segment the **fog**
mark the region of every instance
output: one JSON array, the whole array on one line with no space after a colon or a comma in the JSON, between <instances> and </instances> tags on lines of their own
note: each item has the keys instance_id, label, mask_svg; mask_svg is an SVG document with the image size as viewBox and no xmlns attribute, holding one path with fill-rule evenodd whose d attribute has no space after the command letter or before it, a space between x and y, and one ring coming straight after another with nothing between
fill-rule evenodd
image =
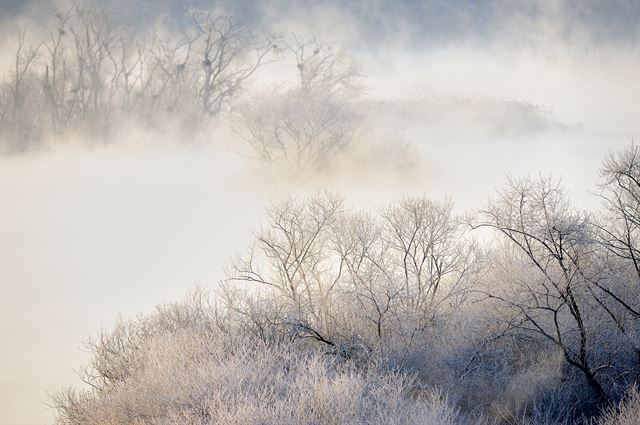
<instances>
[{"instance_id":1,"label":"fog","mask_svg":"<svg viewBox=\"0 0 640 425\"><path fill-rule=\"evenodd\" d=\"M175 33L188 6L211 7L230 11L256 33L304 34L340 48L361 70L362 97L355 104L364 116L364 138L325 168L301 175L278 166L265 166L247 149L235 123L223 115L203 131L173 131L172 122L159 130L125 121L112 137L95 143L74 131L24 151L4 153L0 159L0 258L2 313L2 361L0 420L3 424L53 423L48 394L70 385L82 385L74 371L88 359L81 342L101 328L109 328L118 316L131 317L152 310L155 305L180 298L196 285L216 288L232 255L244 252L255 231L264 223L264 208L274 201L324 188L345 195L348 205L371 210L406 193L423 194L434 199L451 198L460 213L481 208L508 176L548 174L559 177L579 208L594 208L601 159L640 137L640 34L638 5L632 2L600 3L551 2L501 3L388 3L324 2L320 3L190 2L186 7L174 2L117 2L110 4L115 17L127 20L134 31ZM19 30L26 27L29 41L47 34L36 25L53 21L54 10L63 10L71 3L57 2L6 2L0 9L0 64L5 82L10 80ZM260 68L231 102L235 106L296 79L295 61L285 55ZM408 147L395 165L392 158L400 145Z\"/></svg>"}]
</instances>

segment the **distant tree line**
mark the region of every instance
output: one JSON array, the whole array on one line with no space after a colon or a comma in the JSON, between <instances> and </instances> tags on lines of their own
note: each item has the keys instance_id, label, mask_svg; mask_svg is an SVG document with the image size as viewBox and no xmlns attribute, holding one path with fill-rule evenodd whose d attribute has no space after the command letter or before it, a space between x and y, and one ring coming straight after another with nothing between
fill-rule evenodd
<instances>
[{"instance_id":1,"label":"distant tree line","mask_svg":"<svg viewBox=\"0 0 640 425\"><path fill-rule=\"evenodd\" d=\"M258 67L269 60L274 36L259 38L249 34L232 17L207 11L192 11L178 35L147 34L137 38L125 24L115 21L106 9L79 3L67 11L57 13L54 27L48 29L48 37L36 46L26 46L26 29L19 32L15 68L3 83L0 92L0 125L4 137L11 137L16 149L24 149L46 136L59 134L69 129L86 131L93 136L107 132L122 119L135 115L137 119L161 123L163 119L192 117L193 123L219 115L231 99Z\"/></svg>"}]
</instances>

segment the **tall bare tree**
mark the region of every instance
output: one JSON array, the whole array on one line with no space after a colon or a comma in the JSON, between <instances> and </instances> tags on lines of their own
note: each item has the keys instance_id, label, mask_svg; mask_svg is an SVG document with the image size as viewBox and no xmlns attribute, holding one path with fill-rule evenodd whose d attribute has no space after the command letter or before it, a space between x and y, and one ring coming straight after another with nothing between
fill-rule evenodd
<instances>
[{"instance_id":1,"label":"tall bare tree","mask_svg":"<svg viewBox=\"0 0 640 425\"><path fill-rule=\"evenodd\" d=\"M530 271L525 279L514 275L506 291L489 288L487 296L500 301L514 313L508 321L512 331L540 335L560 348L568 364L580 371L599 402L605 402L608 398L600 375L612 366L607 358L599 355L607 350L598 339L598 330L594 326L595 302L589 288L590 282L597 280L594 264L597 260L595 243L589 232L588 218L574 211L557 183L544 178L537 181L526 179L519 181L509 180L507 189L482 212L480 218L472 227L490 227L501 233L511 244Z\"/></svg>"},{"instance_id":2,"label":"tall bare tree","mask_svg":"<svg viewBox=\"0 0 640 425\"><path fill-rule=\"evenodd\" d=\"M640 291L640 149L638 145L633 144L620 151L611 154L605 161L601 172L603 181L601 197L607 212L606 219L597 227L600 231L600 239L609 254L629 264L633 269L637 278L634 283ZM631 312L637 316L640 315L635 309L629 307Z\"/></svg>"}]
</instances>

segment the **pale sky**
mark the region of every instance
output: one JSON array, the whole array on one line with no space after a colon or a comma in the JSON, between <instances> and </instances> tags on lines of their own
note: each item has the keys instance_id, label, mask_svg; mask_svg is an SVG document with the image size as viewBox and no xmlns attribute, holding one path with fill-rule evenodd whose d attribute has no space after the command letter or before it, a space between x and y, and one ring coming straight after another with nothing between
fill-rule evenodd
<instances>
[{"instance_id":1,"label":"pale sky","mask_svg":"<svg viewBox=\"0 0 640 425\"><path fill-rule=\"evenodd\" d=\"M405 193L423 193L436 198L451 197L461 212L478 208L499 188L506 175L549 174L562 178L576 205L582 208L598 208L593 196L600 163L610 150L619 149L640 136L640 3L632 1L554 2L438 2L252 2L189 2L114 0L111 8L141 33L157 27L176 28L188 6L216 6L230 11L255 30L307 34L342 47L362 68L366 105L376 105L374 134L390 135L412 143L419 161L418 169L405 173L365 166L303 183L267 178L248 161L227 147L233 135L224 131L214 133L208 143L184 144L174 140L159 145L149 143L147 134L135 132L107 147L89 149L75 144L21 155L0 157L0 225L1 341L0 424L52 423L52 411L45 406L50 392L79 383L73 372L88 360L80 342L113 324L120 313L126 318L150 311L156 304L181 299L195 284L216 287L228 258L244 249L261 222L263 207L273 199L326 187L346 195L348 205L369 209ZM31 26L47 22L54 6L64 7L68 1L11 1L0 3L0 34L15 34L17 24ZM266 66L251 84L255 90L293 75L290 62ZM0 64L5 73L12 55L11 37L0 42Z\"/></svg>"}]
</instances>

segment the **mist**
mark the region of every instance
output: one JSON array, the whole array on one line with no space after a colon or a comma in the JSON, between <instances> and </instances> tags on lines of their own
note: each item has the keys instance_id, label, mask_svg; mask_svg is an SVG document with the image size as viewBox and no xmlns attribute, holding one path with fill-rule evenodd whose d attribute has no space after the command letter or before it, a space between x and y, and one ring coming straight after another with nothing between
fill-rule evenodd
<instances>
[{"instance_id":1,"label":"mist","mask_svg":"<svg viewBox=\"0 0 640 425\"><path fill-rule=\"evenodd\" d=\"M45 88L53 71L43 40L53 44L58 28L56 13L75 15L72 2L7 1L0 5L0 254L2 314L2 361L0 422L8 424L54 423L49 395L67 386L86 387L75 372L92 356L82 342L101 329L110 329L117 318L133 319L153 310L154 306L181 299L196 286L215 290L226 277L231 258L244 253L260 229L269 226L264 209L292 197L306 198L320 190L343 195L350 209L377 212L404 196L421 196L440 201L451 198L455 214L469 214L483 207L509 177L557 176L578 210L598 210L602 200L596 197L603 159L638 140L640 129L640 9L635 2L398 2L165 2L121 1L79 3L81 7L106 13L114 23L122 23L125 40L145 41L149 53L164 39L178 44L191 24L190 13L196 9L231 16L244 32L238 46L238 66L227 73L233 90L221 90L220 103L191 102L191 83L201 81L201 64L181 50L168 62L195 74L192 80L166 79L166 92L127 93L134 105L129 110L105 95L102 107L59 108L67 118L54 117ZM269 113L291 114L312 102L304 95L293 106L315 57L299 50L308 45L338 64L327 71L319 65L319 76L332 81L308 92L327 94L308 115L326 117L329 111L346 111L323 122L327 140L338 142L323 150L278 151L268 121L265 132L249 131ZM15 60L21 36L24 54L39 45L21 86L26 94L17 114ZM60 83L60 93L75 93L71 83ZM72 42L63 56L72 64ZM151 72L140 65L140 76Z\"/></svg>"}]
</instances>

